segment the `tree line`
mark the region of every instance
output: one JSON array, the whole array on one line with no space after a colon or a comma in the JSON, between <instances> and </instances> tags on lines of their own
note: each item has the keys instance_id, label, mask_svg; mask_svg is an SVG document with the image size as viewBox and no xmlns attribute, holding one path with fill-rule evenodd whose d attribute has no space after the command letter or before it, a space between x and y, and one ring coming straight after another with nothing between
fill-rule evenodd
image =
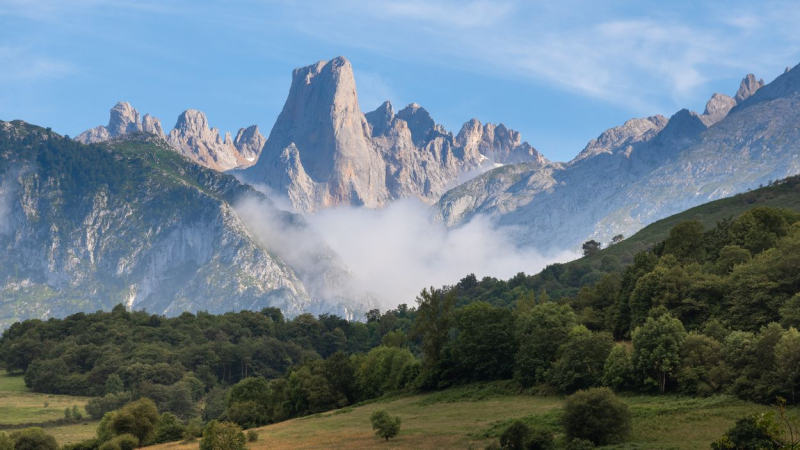
<instances>
[{"instance_id":1,"label":"tree line","mask_svg":"<svg viewBox=\"0 0 800 450\"><path fill-rule=\"evenodd\" d=\"M607 272L582 285L573 295L552 299L544 288L535 290L536 279L521 274L507 281L467 276L455 285L422 290L413 308L403 305L386 312L371 311L364 322L350 322L333 315L302 315L288 320L275 308L218 315L185 313L173 319L118 307L110 312L76 314L64 319L26 320L7 329L0 340L0 360L9 371L24 372L26 384L37 392L95 396L86 411L98 419L140 399L152 399L159 414L171 413L184 427L193 420L231 422L247 428L342 407L394 392L435 390L477 381L514 380L521 390L568 393L603 385L618 391L675 392L701 396L727 392L755 402L772 403L777 395L797 404L800 374L800 214L787 209L755 208L735 219L724 221L706 231L698 221L680 223L670 231L668 238L650 250L636 255L632 264Z\"/></svg>"}]
</instances>

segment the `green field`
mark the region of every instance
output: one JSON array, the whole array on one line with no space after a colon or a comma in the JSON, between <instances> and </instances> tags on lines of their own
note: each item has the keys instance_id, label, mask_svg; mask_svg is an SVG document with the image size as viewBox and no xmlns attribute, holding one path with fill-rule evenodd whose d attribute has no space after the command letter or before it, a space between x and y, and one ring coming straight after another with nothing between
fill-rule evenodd
<instances>
[{"instance_id":1,"label":"green field","mask_svg":"<svg viewBox=\"0 0 800 450\"><path fill-rule=\"evenodd\" d=\"M549 428L558 434L560 409L564 400L561 396L503 395L476 396L481 400L470 400L469 396L476 397L472 388L458 388L433 394L396 398L292 420L260 428L258 442L249 445L249 449L356 449L375 448L398 449L481 449L496 439L511 420L522 419L534 426ZM616 448L634 449L706 449L741 417L759 411L769 411L769 407L749 403L727 396L719 396L702 399L668 395L664 396L638 396L624 397L633 414L633 433L629 442ZM372 433L369 417L377 409L384 409L403 418L400 436L388 442L381 441ZM198 448L198 444L175 443L151 447L150 450L193 450Z\"/></svg>"},{"instance_id":2,"label":"green field","mask_svg":"<svg viewBox=\"0 0 800 450\"><path fill-rule=\"evenodd\" d=\"M64 409L77 406L82 410L88 399L81 397L41 394L30 392L25 386L23 376L15 376L2 372L0 376L0 431L8 433L30 426L41 426L49 433L55 436L59 443L63 444L76 442L95 436L97 422L85 422L73 424L60 424L59 421L64 418Z\"/></svg>"}]
</instances>

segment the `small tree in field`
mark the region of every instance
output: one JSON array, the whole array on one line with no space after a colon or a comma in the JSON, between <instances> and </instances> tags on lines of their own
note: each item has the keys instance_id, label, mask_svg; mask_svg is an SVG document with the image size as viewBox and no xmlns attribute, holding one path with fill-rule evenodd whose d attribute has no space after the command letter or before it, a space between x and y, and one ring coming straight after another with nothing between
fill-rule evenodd
<instances>
[{"instance_id":1,"label":"small tree in field","mask_svg":"<svg viewBox=\"0 0 800 450\"><path fill-rule=\"evenodd\" d=\"M630 413L628 407L622 400L618 399L609 388L595 388L584 391L580 391L567 398L562 419L566 435L569 440L582 439L591 441L596 445L605 445L622 443L630 433L631 423Z\"/></svg>"},{"instance_id":2,"label":"small tree in field","mask_svg":"<svg viewBox=\"0 0 800 450\"><path fill-rule=\"evenodd\" d=\"M210 421L204 430L200 445L200 450L244 450L246 438L241 428L236 424L229 422Z\"/></svg>"},{"instance_id":3,"label":"small tree in field","mask_svg":"<svg viewBox=\"0 0 800 450\"><path fill-rule=\"evenodd\" d=\"M386 410L380 410L374 412L371 416L372 429L376 431L376 435L388 441L389 439L398 435L400 430L401 418L398 416L392 417Z\"/></svg>"}]
</instances>

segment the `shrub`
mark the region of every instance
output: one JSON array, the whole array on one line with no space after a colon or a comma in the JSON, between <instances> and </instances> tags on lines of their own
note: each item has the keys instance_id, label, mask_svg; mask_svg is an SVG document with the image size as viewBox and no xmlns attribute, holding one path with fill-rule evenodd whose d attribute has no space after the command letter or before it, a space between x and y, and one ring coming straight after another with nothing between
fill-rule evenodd
<instances>
[{"instance_id":1,"label":"shrub","mask_svg":"<svg viewBox=\"0 0 800 450\"><path fill-rule=\"evenodd\" d=\"M203 436L200 443L200 450L244 450L246 438L240 427L234 423L226 422L210 421L203 431Z\"/></svg>"},{"instance_id":2,"label":"shrub","mask_svg":"<svg viewBox=\"0 0 800 450\"><path fill-rule=\"evenodd\" d=\"M155 436L154 443L162 443L178 441L182 439L186 428L174 414L167 412L162 414L155 432Z\"/></svg>"},{"instance_id":3,"label":"shrub","mask_svg":"<svg viewBox=\"0 0 800 450\"><path fill-rule=\"evenodd\" d=\"M554 449L554 437L552 432L542 429L532 429L529 437L525 444L525 450L550 450Z\"/></svg>"},{"instance_id":4,"label":"shrub","mask_svg":"<svg viewBox=\"0 0 800 450\"><path fill-rule=\"evenodd\" d=\"M10 437L6 434L2 432L0 432L0 450L14 450L14 444Z\"/></svg>"},{"instance_id":5,"label":"shrub","mask_svg":"<svg viewBox=\"0 0 800 450\"><path fill-rule=\"evenodd\" d=\"M59 450L59 447L54 437L46 433L42 429L37 427L38 428L29 428L18 432L12 433L10 437L15 443L14 450Z\"/></svg>"},{"instance_id":6,"label":"shrub","mask_svg":"<svg viewBox=\"0 0 800 450\"><path fill-rule=\"evenodd\" d=\"M131 401L131 397L129 393L112 393L104 396L90 399L85 407L86 411L91 418L97 420L101 419L106 413L117 410L123 407L123 406Z\"/></svg>"},{"instance_id":7,"label":"shrub","mask_svg":"<svg viewBox=\"0 0 800 450\"><path fill-rule=\"evenodd\" d=\"M737 420L734 426L730 429L718 440L711 444L711 449L716 450L755 449L766 450L778 449L783 448L780 424L776 422L772 413L758 414Z\"/></svg>"},{"instance_id":8,"label":"shrub","mask_svg":"<svg viewBox=\"0 0 800 450\"><path fill-rule=\"evenodd\" d=\"M183 439L188 442L191 442L198 438L202 435L203 429L203 423L198 419L194 419L189 421L185 428L183 435Z\"/></svg>"},{"instance_id":9,"label":"shrub","mask_svg":"<svg viewBox=\"0 0 800 450\"><path fill-rule=\"evenodd\" d=\"M72 407L72 409L71 413L73 421L81 421L83 418L83 414L80 410L77 405L76 405Z\"/></svg>"},{"instance_id":10,"label":"shrub","mask_svg":"<svg viewBox=\"0 0 800 450\"><path fill-rule=\"evenodd\" d=\"M376 435L388 441L389 439L398 435L400 430L401 420L400 416L391 417L387 411L383 410L373 412L371 416L372 429L375 430Z\"/></svg>"},{"instance_id":11,"label":"shrub","mask_svg":"<svg viewBox=\"0 0 800 450\"><path fill-rule=\"evenodd\" d=\"M583 439L591 441L596 445L604 445L621 443L628 437L631 427L631 419L628 407L622 400L618 399L609 388L595 388L584 391L579 391L567 398L562 419L566 435L569 440L578 439Z\"/></svg>"},{"instance_id":12,"label":"shrub","mask_svg":"<svg viewBox=\"0 0 800 450\"><path fill-rule=\"evenodd\" d=\"M247 440L249 442L257 442L259 438L259 435L257 431L253 429L249 429L246 434Z\"/></svg>"},{"instance_id":13,"label":"shrub","mask_svg":"<svg viewBox=\"0 0 800 450\"><path fill-rule=\"evenodd\" d=\"M136 437L142 445L152 438L160 418L155 404L151 399L143 398L127 405L115 413L109 424L110 428L114 435L130 434Z\"/></svg>"},{"instance_id":14,"label":"shrub","mask_svg":"<svg viewBox=\"0 0 800 450\"><path fill-rule=\"evenodd\" d=\"M510 425L502 434L500 438L500 447L505 450L524 450L527 441L531 435L531 429L524 422L517 420Z\"/></svg>"},{"instance_id":15,"label":"shrub","mask_svg":"<svg viewBox=\"0 0 800 450\"><path fill-rule=\"evenodd\" d=\"M113 438L113 439L101 445L98 450L133 450L139 447L139 442L138 438L130 434L123 434Z\"/></svg>"}]
</instances>

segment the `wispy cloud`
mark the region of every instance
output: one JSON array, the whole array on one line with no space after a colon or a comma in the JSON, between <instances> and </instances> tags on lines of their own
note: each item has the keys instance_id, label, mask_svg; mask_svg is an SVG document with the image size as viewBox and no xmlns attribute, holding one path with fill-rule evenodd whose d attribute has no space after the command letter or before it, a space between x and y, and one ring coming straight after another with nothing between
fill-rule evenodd
<instances>
[{"instance_id":1,"label":"wispy cloud","mask_svg":"<svg viewBox=\"0 0 800 450\"><path fill-rule=\"evenodd\" d=\"M721 8L712 2L701 3L692 11L672 15L669 8L650 4L647 10L630 12L622 5L566 1L553 5L538 5L520 1L371 1L351 0L344 2L316 4L298 27L298 31L345 45L379 52L386 56L414 61L423 60L502 78L523 79L552 85L571 92L652 113L654 109L681 106L701 95L711 95L701 89L711 80L730 77L731 69L746 71L768 71L788 57L800 55L795 19L800 15L800 5L784 2L764 2L757 5L733 2ZM778 75L761 72L763 76Z\"/></svg>"},{"instance_id":2,"label":"wispy cloud","mask_svg":"<svg viewBox=\"0 0 800 450\"><path fill-rule=\"evenodd\" d=\"M9 46L0 46L0 67L4 67L0 74L0 82L17 82L21 81L30 82L42 79L49 79L62 77L74 73L75 67L71 64L65 61L47 56L34 54L28 47L22 46L17 47Z\"/></svg>"}]
</instances>

